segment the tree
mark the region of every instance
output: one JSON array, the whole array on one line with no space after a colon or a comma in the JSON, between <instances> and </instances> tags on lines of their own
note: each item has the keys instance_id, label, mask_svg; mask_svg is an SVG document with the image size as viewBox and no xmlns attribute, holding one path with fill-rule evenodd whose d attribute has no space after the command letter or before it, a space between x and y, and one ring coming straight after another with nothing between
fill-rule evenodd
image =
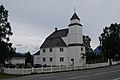
<instances>
[{"instance_id":1,"label":"tree","mask_svg":"<svg viewBox=\"0 0 120 80\"><path fill-rule=\"evenodd\" d=\"M26 56L25 63L27 67L28 65L26 64L28 64L32 65L32 63L33 65L32 56L29 51L26 53L25 54L25 58Z\"/></svg>"},{"instance_id":2,"label":"tree","mask_svg":"<svg viewBox=\"0 0 120 80\"><path fill-rule=\"evenodd\" d=\"M90 43L91 40L89 36L87 36L83 35L83 42L85 45L85 52L88 53L89 53L91 48Z\"/></svg>"},{"instance_id":3,"label":"tree","mask_svg":"<svg viewBox=\"0 0 120 80\"><path fill-rule=\"evenodd\" d=\"M85 45L85 52L87 57L86 58L87 63L88 63L92 62L95 58L95 54L93 53L93 49L92 49L90 44L91 40L89 36L87 36L83 35L83 42Z\"/></svg>"},{"instance_id":4,"label":"tree","mask_svg":"<svg viewBox=\"0 0 120 80\"><path fill-rule=\"evenodd\" d=\"M120 49L119 51L120 47L120 24L114 23L116 24L111 24L110 27L106 27L103 29L103 33L101 34L99 38L100 44L100 45L102 48L102 52L104 59L105 62L107 59L112 59L116 60L116 59L120 58Z\"/></svg>"},{"instance_id":5,"label":"tree","mask_svg":"<svg viewBox=\"0 0 120 80\"><path fill-rule=\"evenodd\" d=\"M8 10L5 9L3 5L0 5L0 65L5 63L5 60L11 57L12 53L13 54L15 50L16 49L12 48L12 43L9 43L10 40L9 37L12 36L13 32L12 34L10 23L8 21Z\"/></svg>"}]
</instances>

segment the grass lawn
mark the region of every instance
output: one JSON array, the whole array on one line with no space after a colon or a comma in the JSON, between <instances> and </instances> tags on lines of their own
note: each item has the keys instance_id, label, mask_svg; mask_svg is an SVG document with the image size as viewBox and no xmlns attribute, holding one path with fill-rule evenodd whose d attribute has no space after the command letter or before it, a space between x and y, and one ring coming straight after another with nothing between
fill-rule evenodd
<instances>
[{"instance_id":1,"label":"grass lawn","mask_svg":"<svg viewBox=\"0 0 120 80\"><path fill-rule=\"evenodd\" d=\"M2 74L0 74L0 79L10 78L19 77L15 75L14 75Z\"/></svg>"}]
</instances>

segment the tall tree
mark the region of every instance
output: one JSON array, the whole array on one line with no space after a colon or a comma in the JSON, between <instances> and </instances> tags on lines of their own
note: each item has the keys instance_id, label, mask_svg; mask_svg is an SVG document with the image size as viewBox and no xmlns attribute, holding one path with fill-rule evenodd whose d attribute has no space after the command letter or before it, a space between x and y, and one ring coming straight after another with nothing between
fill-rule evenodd
<instances>
[{"instance_id":1,"label":"tall tree","mask_svg":"<svg viewBox=\"0 0 120 80\"><path fill-rule=\"evenodd\" d=\"M12 43L9 43L9 39L10 41L9 37L14 33L12 33L10 23L8 21L8 10L5 9L3 5L0 5L0 64L4 64L6 59L9 58L10 58L10 56L15 50L16 49L12 48Z\"/></svg>"},{"instance_id":2,"label":"tall tree","mask_svg":"<svg viewBox=\"0 0 120 80\"><path fill-rule=\"evenodd\" d=\"M93 53L93 49L92 49L90 44L91 40L89 36L87 36L83 35L83 43L85 44L85 48L86 58L87 63L92 62L95 58L95 54Z\"/></svg>"},{"instance_id":3,"label":"tall tree","mask_svg":"<svg viewBox=\"0 0 120 80\"><path fill-rule=\"evenodd\" d=\"M101 34L99 38L100 44L102 47L102 52L104 56L103 55L104 59L104 60L111 59L115 59L113 60L120 58L120 49L119 51L120 47L120 24L114 23L116 24L111 24L110 27L106 27L103 29L103 33Z\"/></svg>"}]
</instances>

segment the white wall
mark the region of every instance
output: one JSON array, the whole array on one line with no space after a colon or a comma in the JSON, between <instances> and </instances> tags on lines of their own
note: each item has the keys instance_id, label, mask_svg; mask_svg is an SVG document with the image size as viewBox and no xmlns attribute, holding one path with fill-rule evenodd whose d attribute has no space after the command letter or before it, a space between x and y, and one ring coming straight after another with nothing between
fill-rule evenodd
<instances>
[{"instance_id":1,"label":"white wall","mask_svg":"<svg viewBox=\"0 0 120 80\"><path fill-rule=\"evenodd\" d=\"M75 26L69 26L68 40L69 44L77 43L81 43L82 45L83 41L83 36L82 31L82 27L78 25L73 25Z\"/></svg>"},{"instance_id":2,"label":"white wall","mask_svg":"<svg viewBox=\"0 0 120 80\"><path fill-rule=\"evenodd\" d=\"M57 48L56 49L56 65L68 65L68 61L67 57L69 57L67 55L68 51L68 47L61 47ZM64 61L62 62L60 62L60 57L64 57ZM64 48L63 49L63 52L60 52L60 48Z\"/></svg>"},{"instance_id":3,"label":"white wall","mask_svg":"<svg viewBox=\"0 0 120 80\"><path fill-rule=\"evenodd\" d=\"M83 61L81 61L82 59L81 60L82 54L80 53L85 53L85 50L83 46L82 46L73 46L69 47L69 52L70 60L69 61L71 66L73 63L71 60L72 59L74 59L74 66L79 66L83 64ZM84 50L82 51L81 52L81 47L83 47ZM85 59L84 60L85 62Z\"/></svg>"},{"instance_id":4,"label":"white wall","mask_svg":"<svg viewBox=\"0 0 120 80\"><path fill-rule=\"evenodd\" d=\"M67 46L68 44L68 37L62 37L62 39L66 44Z\"/></svg>"},{"instance_id":5,"label":"white wall","mask_svg":"<svg viewBox=\"0 0 120 80\"><path fill-rule=\"evenodd\" d=\"M49 48L46 48L46 53L45 51L44 53L42 48L40 52L41 52L41 53L38 63L43 65L47 64L45 65L72 65L72 61L71 60L73 57L74 61L74 66L79 66L85 64L86 60L87 59L83 59L80 57L84 56L80 53L84 53L85 55L85 47L84 46L70 46L72 47L67 48L69 47L64 47L52 48L52 52L49 52ZM64 61L62 62L60 61L60 57L64 57ZM51 57L53 58L53 61L52 62L48 59ZM46 59L45 63L44 61L43 63L43 57L47 58ZM60 52L60 48L63 48L63 52ZM81 47L83 48L83 51L81 51Z\"/></svg>"},{"instance_id":6,"label":"white wall","mask_svg":"<svg viewBox=\"0 0 120 80\"><path fill-rule=\"evenodd\" d=\"M34 55L34 59L33 57L34 61L34 64L40 64L40 55Z\"/></svg>"},{"instance_id":7,"label":"white wall","mask_svg":"<svg viewBox=\"0 0 120 80\"><path fill-rule=\"evenodd\" d=\"M73 34L74 35L69 35L69 44L79 43L82 44L83 42L83 38L81 38L81 35Z\"/></svg>"},{"instance_id":8,"label":"white wall","mask_svg":"<svg viewBox=\"0 0 120 80\"><path fill-rule=\"evenodd\" d=\"M80 20L76 19L72 20L69 22L72 24L76 23L80 23Z\"/></svg>"},{"instance_id":9,"label":"white wall","mask_svg":"<svg viewBox=\"0 0 120 80\"><path fill-rule=\"evenodd\" d=\"M41 53L40 58L40 64L45 65L45 64L48 65L67 65L68 63L67 58L68 48L66 47L55 47L57 48L52 48L53 51L51 52L49 52L49 48L46 48L46 53L45 51L44 53L42 48L41 50L40 53L41 51L40 55ZM62 62L60 61L60 57L64 57L64 61ZM53 58L53 61L52 62L48 59L51 57ZM60 48L63 48L63 52L60 52ZM43 59L45 56L46 60L44 63Z\"/></svg>"},{"instance_id":10,"label":"white wall","mask_svg":"<svg viewBox=\"0 0 120 80\"><path fill-rule=\"evenodd\" d=\"M44 64L49 65L55 65L56 63L56 48L52 48L52 52L49 51L50 48L45 48L45 52L44 53L42 48L40 51L40 62L42 65L46 65ZM53 57L53 61L52 62L48 59L51 57ZM43 58L46 58L46 61L44 63Z\"/></svg>"},{"instance_id":11,"label":"white wall","mask_svg":"<svg viewBox=\"0 0 120 80\"><path fill-rule=\"evenodd\" d=\"M72 26L69 26L69 34L78 34L82 35L83 31L82 33L82 26L76 25Z\"/></svg>"},{"instance_id":12,"label":"white wall","mask_svg":"<svg viewBox=\"0 0 120 80\"><path fill-rule=\"evenodd\" d=\"M15 57L11 59L11 63L14 64L25 64L25 58L18 58L20 57L17 58Z\"/></svg>"}]
</instances>

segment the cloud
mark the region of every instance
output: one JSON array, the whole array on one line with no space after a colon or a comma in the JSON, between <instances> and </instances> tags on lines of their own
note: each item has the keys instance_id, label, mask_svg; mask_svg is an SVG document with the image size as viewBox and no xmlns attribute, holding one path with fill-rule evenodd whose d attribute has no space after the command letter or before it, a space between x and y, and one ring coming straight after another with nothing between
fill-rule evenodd
<instances>
[{"instance_id":1,"label":"cloud","mask_svg":"<svg viewBox=\"0 0 120 80\"><path fill-rule=\"evenodd\" d=\"M16 44L16 46L21 47L23 45L21 44Z\"/></svg>"},{"instance_id":2,"label":"cloud","mask_svg":"<svg viewBox=\"0 0 120 80\"><path fill-rule=\"evenodd\" d=\"M102 29L106 26L108 26L112 23L116 22L119 23L120 21L119 15L120 13L120 1L118 0L89 0L91 1L85 0L43 0L2 0L1 3L3 3L5 7L9 10L9 20L11 24L14 35L11 38L11 43L12 41L14 45L18 44L22 44L23 49L20 50L23 51L29 50L34 51L34 49L37 49L36 46L40 46L47 36L53 32L55 27L62 28L66 28L69 23L69 20L73 13L73 9L75 5L76 8L76 11L79 16L81 20L81 24L83 24L83 30L84 34L90 36L92 40L91 44L94 49L99 43L98 36L102 33ZM24 46L28 45L27 46L27 47ZM33 45L32 47L30 46ZM30 49L25 49L28 48Z\"/></svg>"}]
</instances>

